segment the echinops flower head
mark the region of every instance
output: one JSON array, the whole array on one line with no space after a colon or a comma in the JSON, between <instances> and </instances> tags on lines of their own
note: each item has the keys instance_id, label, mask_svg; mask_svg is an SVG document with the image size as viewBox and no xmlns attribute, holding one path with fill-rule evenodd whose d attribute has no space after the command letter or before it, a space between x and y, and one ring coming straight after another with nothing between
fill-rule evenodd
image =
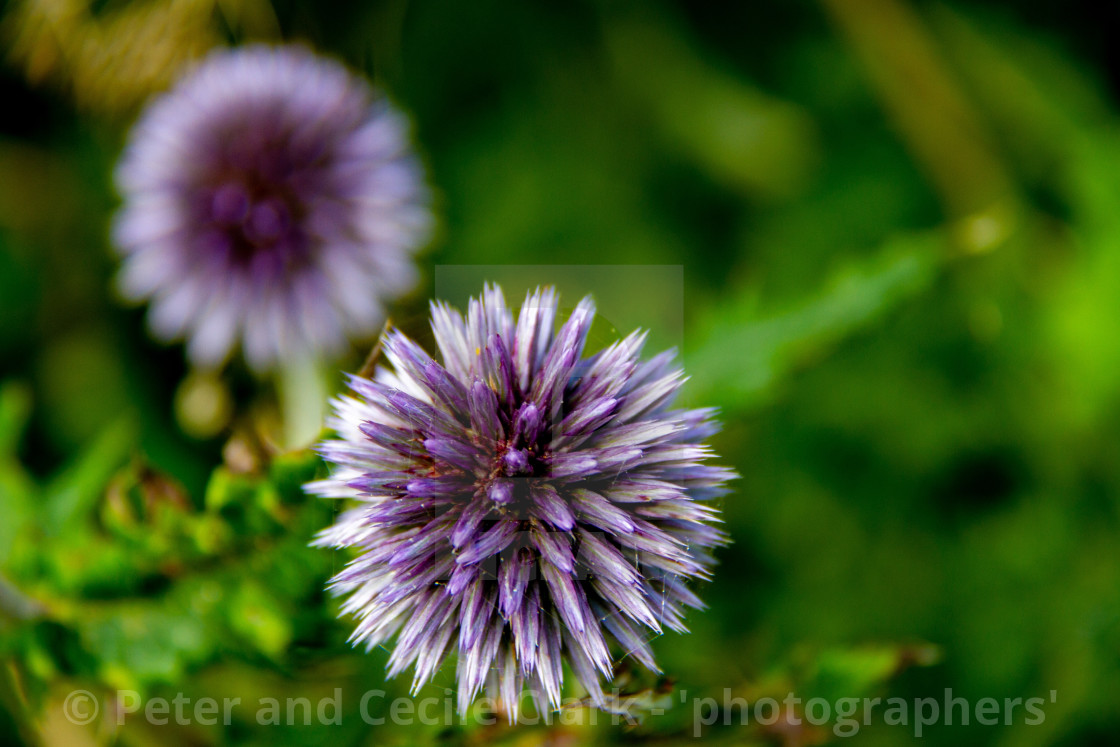
<instances>
[{"instance_id":1,"label":"echinops flower head","mask_svg":"<svg viewBox=\"0 0 1120 747\"><path fill-rule=\"evenodd\" d=\"M114 242L124 259L118 286L129 300L150 302L149 323L154 335L163 340L186 339L189 358L200 367L219 366L240 345L251 368L266 372L293 358L329 357L344 351L348 338L373 334L384 319L383 303L410 289L417 278L411 255L428 238L431 220L422 168L410 149L406 119L341 65L300 47L253 46L214 52L184 76L172 90L152 101L134 128L116 175L124 203L113 228Z\"/></svg>"},{"instance_id":2,"label":"echinops flower head","mask_svg":"<svg viewBox=\"0 0 1120 747\"><path fill-rule=\"evenodd\" d=\"M356 557L332 580L333 591L347 596L342 610L358 619L351 641L372 647L394 640L389 675L414 667L414 690L431 678L447 657L456 653L459 709L466 711L483 686L513 720L526 687L541 706L559 707L565 662L598 706L604 704L600 677L611 679L617 657L628 657L657 672L649 640L665 628L684 632L683 610L702 606L688 581L707 578L714 561L709 551L727 541L710 500L724 494L732 471L707 463L713 454L704 441L717 430L711 409L675 409L672 403L685 378L669 351L642 361L643 333L636 332L589 357L582 354L595 309L587 297L557 331L558 299L552 290L530 292L515 320L497 286L471 302L466 317L441 302L432 305L432 323L439 361L397 330L382 338L386 363L371 378L351 377L349 394L336 398L330 425L338 436L321 444L320 453L334 466L331 478L308 484L308 491L323 497L357 499L318 540L321 545L352 549Z\"/></svg>"}]
</instances>

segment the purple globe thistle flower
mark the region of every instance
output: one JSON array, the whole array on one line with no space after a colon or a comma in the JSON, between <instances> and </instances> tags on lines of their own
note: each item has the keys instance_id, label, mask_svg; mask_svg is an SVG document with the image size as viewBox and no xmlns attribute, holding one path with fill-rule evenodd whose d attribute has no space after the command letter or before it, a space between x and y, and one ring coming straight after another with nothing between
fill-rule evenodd
<instances>
[{"instance_id":1,"label":"purple globe thistle flower","mask_svg":"<svg viewBox=\"0 0 1120 747\"><path fill-rule=\"evenodd\" d=\"M452 651L457 651L458 704L465 711L484 684L513 720L526 685L539 705L559 706L565 661L597 704L603 705L600 677L612 678L612 650L657 671L648 638L666 628L684 632L683 608L703 606L686 581L707 578L714 560L708 551L727 541L710 500L723 494L732 471L705 463L713 454L703 441L717 430L712 409L672 409L673 400L685 379L670 351L641 362L644 333L636 332L587 358L581 357L595 307L587 297L556 332L557 299L551 289L529 293L515 322L499 288L489 286L465 317L442 303L432 305L432 327L443 362L437 362L403 334L393 331L383 338L382 352L393 369L380 368L373 379L351 378L352 394L337 398L331 425L340 437L321 444L322 456L336 466L332 477L307 485L314 495L360 500L319 537L319 545L357 549L357 557L331 581L334 592L350 595L342 608L359 619L351 641L373 647L396 637L388 674L415 666L414 690L428 680Z\"/></svg>"},{"instance_id":2,"label":"purple globe thistle flower","mask_svg":"<svg viewBox=\"0 0 1120 747\"><path fill-rule=\"evenodd\" d=\"M240 343L250 367L262 372L296 356L338 354L349 337L373 333L384 317L382 302L408 290L416 280L410 254L428 238L430 219L422 169L409 149L406 119L339 64L299 47L253 47L214 52L144 112L133 133L116 175L125 202L114 228L114 240L125 261L118 283L126 298L151 301L149 323L155 335L164 340L188 338L188 355L197 366L220 365Z\"/></svg>"}]
</instances>

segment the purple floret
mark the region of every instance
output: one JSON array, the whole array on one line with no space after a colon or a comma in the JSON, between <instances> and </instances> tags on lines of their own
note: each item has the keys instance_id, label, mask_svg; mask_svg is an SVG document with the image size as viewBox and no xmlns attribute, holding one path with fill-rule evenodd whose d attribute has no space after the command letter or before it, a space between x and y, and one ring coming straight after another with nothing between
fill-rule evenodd
<instances>
[{"instance_id":1,"label":"purple floret","mask_svg":"<svg viewBox=\"0 0 1120 747\"><path fill-rule=\"evenodd\" d=\"M409 148L407 121L339 64L299 47L257 46L214 52L147 108L133 132L116 176L125 203L114 225L114 242L124 259L119 285L126 298L151 302L149 321L154 334L163 340L188 339L188 355L197 366L218 366L240 345L250 366L262 372L299 356L332 356L344 350L348 338L373 334L384 319L383 303L412 288L416 277L411 255L427 238L431 221L422 169Z\"/></svg>"},{"instance_id":2,"label":"purple floret","mask_svg":"<svg viewBox=\"0 0 1120 747\"><path fill-rule=\"evenodd\" d=\"M336 467L330 478L307 485L318 496L359 501L319 537L320 545L353 549L357 556L332 580L333 591L348 596L343 609L359 620L351 641L373 647L397 638L389 664L390 676L414 666L414 690L430 679L449 655L457 653L458 708L466 710L484 685L513 720L526 687L544 706L559 707L565 662L596 703L603 704L601 678L611 679L616 655L627 656L657 672L649 640L665 628L684 632L684 608L703 606L686 582L709 577L714 561L709 550L728 542L711 500L724 494L733 471L706 463L714 455L704 441L718 429L710 409L673 409L673 401L685 378L669 352L641 361L644 334L637 332L585 359L584 344L596 310L587 297L556 332L557 298L550 289L529 293L515 322L498 287L488 287L464 317L444 304L432 304L432 326L441 357L437 362L406 336L393 330L384 338L382 350L391 368L379 368L373 379L351 378L351 394L336 399L330 424L339 436L320 445L321 454Z\"/></svg>"}]
</instances>

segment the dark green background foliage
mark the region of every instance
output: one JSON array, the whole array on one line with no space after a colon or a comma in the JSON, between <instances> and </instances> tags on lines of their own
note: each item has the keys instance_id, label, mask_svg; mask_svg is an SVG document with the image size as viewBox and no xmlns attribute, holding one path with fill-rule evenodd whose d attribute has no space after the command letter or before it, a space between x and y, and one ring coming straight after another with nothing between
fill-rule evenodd
<instances>
[{"instance_id":1,"label":"dark green background foliage","mask_svg":"<svg viewBox=\"0 0 1120 747\"><path fill-rule=\"evenodd\" d=\"M309 451L278 451L275 393L236 364L204 390L233 404L206 427L193 425L182 351L147 339L141 312L115 302L107 227L116 202L110 175L140 98L110 101L66 65L67 39L28 53L24 2L3 8L7 60L0 77L0 616L0 744L678 744L694 733L692 697L884 697L1046 698L1044 723L1027 726L1020 708L1009 725L929 726L925 744L1112 744L1120 727L1120 128L1115 12L1086 3L846 0L739 2L278 1L201 4L218 40L299 39L367 74L411 113L436 194L441 231L421 260L425 282L392 311L395 323L420 339L438 265L683 265L683 326L653 337L682 343L689 404L719 404L726 426L715 447L743 476L722 506L732 539L687 636L668 635L654 644L670 682L632 676L623 686L669 711L637 725L366 726L358 702L370 688L403 695L408 681L384 681L385 651L352 652L324 582L347 558L306 546L338 508L304 498L299 484L325 470ZM68 725L60 704L75 687L95 692L109 712L117 688L163 697L322 698L342 688L342 725L257 726L250 706L230 726ZM818 744L834 738L832 728L772 729L715 724L700 731L727 744ZM114 19L161 3L95 2L84 21L112 51ZM887 726L880 709L852 741L871 745L915 742L912 726ZM637 279L616 289L634 324L658 324L648 291ZM454 678L449 667L420 695L441 697ZM338 368L355 371L369 347L358 346Z\"/></svg>"}]
</instances>

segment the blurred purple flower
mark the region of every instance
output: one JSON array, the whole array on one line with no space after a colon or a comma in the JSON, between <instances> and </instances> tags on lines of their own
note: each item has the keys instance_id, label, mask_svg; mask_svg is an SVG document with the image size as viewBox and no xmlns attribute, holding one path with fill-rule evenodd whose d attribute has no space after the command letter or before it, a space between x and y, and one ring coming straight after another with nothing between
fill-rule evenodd
<instances>
[{"instance_id":1,"label":"blurred purple flower","mask_svg":"<svg viewBox=\"0 0 1120 747\"><path fill-rule=\"evenodd\" d=\"M453 648L458 650L458 706L465 711L484 684L514 720L524 686L545 705L559 706L565 661L598 705L603 705L600 677L612 677L612 650L657 671L648 639L664 627L683 632L683 608L703 606L685 581L709 576L712 548L728 541L708 500L723 495L732 471L705 463L713 454L703 441L717 430L712 409L671 409L684 378L670 351L641 362L644 333L636 332L588 358L581 357L595 307L587 297L556 333L557 300L551 289L528 294L516 322L496 286L471 302L466 319L444 304L433 304L432 326L443 363L437 362L403 334L392 332L383 339L383 353L393 369L380 368L373 379L351 378L353 394L337 398L331 424L340 438L323 442L320 453L337 467L330 478L309 484L307 490L323 497L360 500L318 539L321 545L355 549L359 554L332 582L333 591L349 595L343 609L360 620L351 640L373 647L397 636L389 667L392 676L415 664L414 689L430 679Z\"/></svg>"},{"instance_id":2,"label":"blurred purple flower","mask_svg":"<svg viewBox=\"0 0 1120 747\"><path fill-rule=\"evenodd\" d=\"M125 259L118 285L129 300L151 300L149 323L155 335L164 340L188 338L188 355L197 366L216 366L241 344L250 367L261 372L295 356L338 354L349 337L372 334L384 318L383 302L408 290L416 280L411 254L427 238L431 221L421 165L409 150L407 121L338 63L315 56L305 48L258 46L213 52L168 93L153 101L137 124L116 175L125 202L114 226L114 241Z\"/></svg>"}]
</instances>

